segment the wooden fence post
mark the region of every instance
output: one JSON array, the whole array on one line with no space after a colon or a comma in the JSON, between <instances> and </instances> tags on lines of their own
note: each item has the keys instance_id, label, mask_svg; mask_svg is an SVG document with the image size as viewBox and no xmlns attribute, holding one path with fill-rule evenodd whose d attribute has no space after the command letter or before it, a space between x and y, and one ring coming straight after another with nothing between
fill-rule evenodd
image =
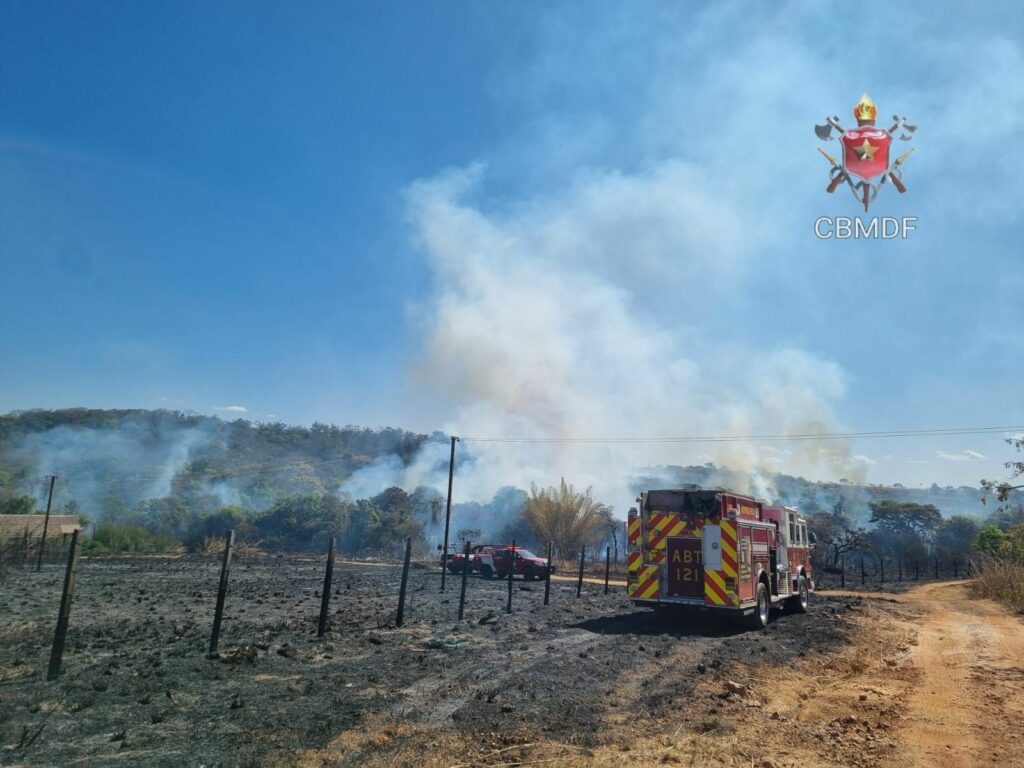
<instances>
[{"instance_id":1,"label":"wooden fence post","mask_svg":"<svg viewBox=\"0 0 1024 768\"><path fill-rule=\"evenodd\" d=\"M212 630L209 648L209 655L217 653L220 632L229 574L232 552L235 536L234 530L230 530L225 538L225 547L224 551L216 604L214 622Z\"/></svg>"},{"instance_id":2,"label":"wooden fence post","mask_svg":"<svg viewBox=\"0 0 1024 768\"><path fill-rule=\"evenodd\" d=\"M577 590L577 597L581 597L581 592L583 580L585 556L585 544L581 549L580 563L579 566Z\"/></svg>"},{"instance_id":3,"label":"wooden fence post","mask_svg":"<svg viewBox=\"0 0 1024 768\"><path fill-rule=\"evenodd\" d=\"M464 558L461 579L461 584L459 606L458 617L461 621L464 616L464 609L466 592L468 575L470 564L470 541L467 539L464 550Z\"/></svg>"},{"instance_id":4,"label":"wooden fence post","mask_svg":"<svg viewBox=\"0 0 1024 768\"><path fill-rule=\"evenodd\" d=\"M396 620L396 626L401 627L404 623L404 616L405 600L407 588L408 574L411 556L411 538L407 538L400 585L399 602Z\"/></svg>"},{"instance_id":5,"label":"wooden fence post","mask_svg":"<svg viewBox=\"0 0 1024 768\"><path fill-rule=\"evenodd\" d=\"M512 610L513 584L513 580L515 564L515 557L516 547L515 540L512 541L510 556L509 569L507 584L507 600L506 613L511 614Z\"/></svg>"},{"instance_id":6,"label":"wooden fence post","mask_svg":"<svg viewBox=\"0 0 1024 768\"><path fill-rule=\"evenodd\" d=\"M546 607L549 603L550 590L552 570L552 553L553 547L552 542L548 541L547 562L547 575L545 581L544 604Z\"/></svg>"},{"instance_id":7,"label":"wooden fence post","mask_svg":"<svg viewBox=\"0 0 1024 768\"><path fill-rule=\"evenodd\" d=\"M51 653L47 675L47 680L52 681L59 675L66 638L76 578L76 574L79 555L79 538L80 530L76 528L73 532L68 558L62 595Z\"/></svg>"},{"instance_id":8,"label":"wooden fence post","mask_svg":"<svg viewBox=\"0 0 1024 768\"><path fill-rule=\"evenodd\" d=\"M318 624L317 636L322 638L327 629L329 610L330 595L332 587L332 577L335 558L335 537L331 536L330 540L321 603L321 607Z\"/></svg>"}]
</instances>

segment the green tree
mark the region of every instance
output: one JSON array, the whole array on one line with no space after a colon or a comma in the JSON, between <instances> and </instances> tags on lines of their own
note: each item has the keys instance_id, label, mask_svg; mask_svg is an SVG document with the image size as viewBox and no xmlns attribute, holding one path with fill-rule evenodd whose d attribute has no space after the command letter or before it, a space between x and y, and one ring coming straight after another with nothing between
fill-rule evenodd
<instances>
[{"instance_id":1,"label":"green tree","mask_svg":"<svg viewBox=\"0 0 1024 768\"><path fill-rule=\"evenodd\" d=\"M0 514L16 515L27 514L32 514L35 512L36 504L35 500L32 496L26 495L19 496L10 498L0 503Z\"/></svg>"},{"instance_id":2,"label":"green tree","mask_svg":"<svg viewBox=\"0 0 1024 768\"><path fill-rule=\"evenodd\" d=\"M413 503L408 494L400 488L391 487L369 500L373 511L371 515L367 543L370 548L376 551L384 551L396 549L408 538L412 538L416 543L422 541L424 533L422 525L415 520Z\"/></svg>"},{"instance_id":3,"label":"green tree","mask_svg":"<svg viewBox=\"0 0 1024 768\"><path fill-rule=\"evenodd\" d=\"M974 549L981 553L995 556L1000 553L1005 536L1004 532L999 528L993 525L987 525L979 531L973 543Z\"/></svg>"},{"instance_id":4,"label":"green tree","mask_svg":"<svg viewBox=\"0 0 1024 768\"><path fill-rule=\"evenodd\" d=\"M350 511L348 522L341 541L342 549L347 552L357 554L370 548L375 522L380 516L380 511L367 499L360 499L355 502Z\"/></svg>"},{"instance_id":5,"label":"green tree","mask_svg":"<svg viewBox=\"0 0 1024 768\"><path fill-rule=\"evenodd\" d=\"M941 512L933 505L887 500L868 504L872 512L870 522L876 525L871 538L882 551L888 551L902 557L912 557L922 555L934 542L934 538L942 522Z\"/></svg>"},{"instance_id":6,"label":"green tree","mask_svg":"<svg viewBox=\"0 0 1024 768\"><path fill-rule=\"evenodd\" d=\"M190 514L183 499L176 496L147 499L139 504L136 510L144 525L154 531L169 535L179 540L184 540L188 532L190 524Z\"/></svg>"},{"instance_id":7,"label":"green tree","mask_svg":"<svg viewBox=\"0 0 1024 768\"><path fill-rule=\"evenodd\" d=\"M209 539L222 538L231 530L235 530L238 537L247 539L255 537L255 527L249 522L247 511L241 507L231 505L220 508L216 511L192 518L189 522L188 532L184 536L185 544L191 548L201 548Z\"/></svg>"},{"instance_id":8,"label":"green tree","mask_svg":"<svg viewBox=\"0 0 1024 768\"><path fill-rule=\"evenodd\" d=\"M271 545L291 550L308 551L322 549L330 536L339 536L344 533L348 525L351 513L350 506L333 495L325 494L292 495L282 499L255 520L255 529L260 539Z\"/></svg>"},{"instance_id":9,"label":"green tree","mask_svg":"<svg viewBox=\"0 0 1024 768\"><path fill-rule=\"evenodd\" d=\"M979 532L979 527L976 521L972 518L964 516L953 516L942 521L935 535L935 543L937 551L943 556L947 557L966 556L970 554L973 543Z\"/></svg>"},{"instance_id":10,"label":"green tree","mask_svg":"<svg viewBox=\"0 0 1024 768\"><path fill-rule=\"evenodd\" d=\"M995 510L986 520L986 524L993 525L1004 531L1015 525L1024 524L1024 505L1018 504L1005 504Z\"/></svg>"}]
</instances>

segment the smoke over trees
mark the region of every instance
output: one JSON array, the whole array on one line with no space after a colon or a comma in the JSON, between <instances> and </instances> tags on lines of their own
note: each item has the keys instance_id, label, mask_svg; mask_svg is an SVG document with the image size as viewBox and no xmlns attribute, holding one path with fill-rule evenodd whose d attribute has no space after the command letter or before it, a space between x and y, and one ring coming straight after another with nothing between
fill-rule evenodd
<instances>
[{"instance_id":1,"label":"smoke over trees","mask_svg":"<svg viewBox=\"0 0 1024 768\"><path fill-rule=\"evenodd\" d=\"M33 411L0 416L0 514L26 514L46 507L45 475L58 475L53 511L83 516L103 551L144 551L168 545L199 549L232 528L245 540L281 550L321 549L333 535L343 551L357 555L395 552L409 536L423 552L441 543L445 518L449 441L444 435L419 435L397 429L376 430L320 424L304 427L234 421L163 411L109 411L75 409L64 411ZM463 445L456 457L452 531L473 531L472 541L513 541L541 552L553 540L558 557L575 558L583 545L590 551L615 542L622 526L605 502L631 499L637 491L653 488L696 487L755 491L770 500L798 507L810 519L829 567L856 551L894 556L899 551L966 553L983 517L979 489L970 487L917 489L812 482L788 475L755 473L713 465L640 467L610 498L576 490L567 471L558 485L526 491L516 485L495 483L505 468L471 445ZM1024 523L1024 511L1013 505L1012 486L1009 500L987 519L1002 530ZM929 505L947 516L921 530L917 512Z\"/></svg>"}]
</instances>

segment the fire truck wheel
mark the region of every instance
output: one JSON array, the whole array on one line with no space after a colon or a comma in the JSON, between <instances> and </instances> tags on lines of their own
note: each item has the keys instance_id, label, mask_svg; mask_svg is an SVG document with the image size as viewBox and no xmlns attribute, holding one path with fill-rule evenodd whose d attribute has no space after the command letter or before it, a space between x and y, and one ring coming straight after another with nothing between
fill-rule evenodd
<instances>
[{"instance_id":1,"label":"fire truck wheel","mask_svg":"<svg viewBox=\"0 0 1024 768\"><path fill-rule=\"evenodd\" d=\"M755 609L749 618L750 626L754 629L762 629L766 628L769 622L770 610L770 601L768 591L763 583L759 583L756 592L756 604Z\"/></svg>"},{"instance_id":2,"label":"fire truck wheel","mask_svg":"<svg viewBox=\"0 0 1024 768\"><path fill-rule=\"evenodd\" d=\"M806 580L802 575L799 579L798 590L798 594L792 597L787 600L787 606L788 611L796 613L807 613L809 594Z\"/></svg>"},{"instance_id":3,"label":"fire truck wheel","mask_svg":"<svg viewBox=\"0 0 1024 768\"><path fill-rule=\"evenodd\" d=\"M494 572L490 565L484 565L481 570L481 575L486 579L494 579Z\"/></svg>"}]
</instances>

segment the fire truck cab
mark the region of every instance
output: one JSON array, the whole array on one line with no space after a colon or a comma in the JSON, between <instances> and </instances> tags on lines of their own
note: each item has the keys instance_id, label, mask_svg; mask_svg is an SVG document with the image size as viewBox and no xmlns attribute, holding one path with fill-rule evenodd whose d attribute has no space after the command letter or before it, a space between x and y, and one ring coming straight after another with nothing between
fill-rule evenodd
<instances>
[{"instance_id":1,"label":"fire truck cab","mask_svg":"<svg viewBox=\"0 0 1024 768\"><path fill-rule=\"evenodd\" d=\"M774 604L799 613L807 610L809 593L814 590L810 560L811 543L805 521L794 508L769 506L767 502L728 492L697 490L649 490L638 497L639 508L630 509L628 520L628 596L635 604L655 607L674 606L697 608L745 617L754 628L766 627Z\"/></svg>"}]
</instances>

